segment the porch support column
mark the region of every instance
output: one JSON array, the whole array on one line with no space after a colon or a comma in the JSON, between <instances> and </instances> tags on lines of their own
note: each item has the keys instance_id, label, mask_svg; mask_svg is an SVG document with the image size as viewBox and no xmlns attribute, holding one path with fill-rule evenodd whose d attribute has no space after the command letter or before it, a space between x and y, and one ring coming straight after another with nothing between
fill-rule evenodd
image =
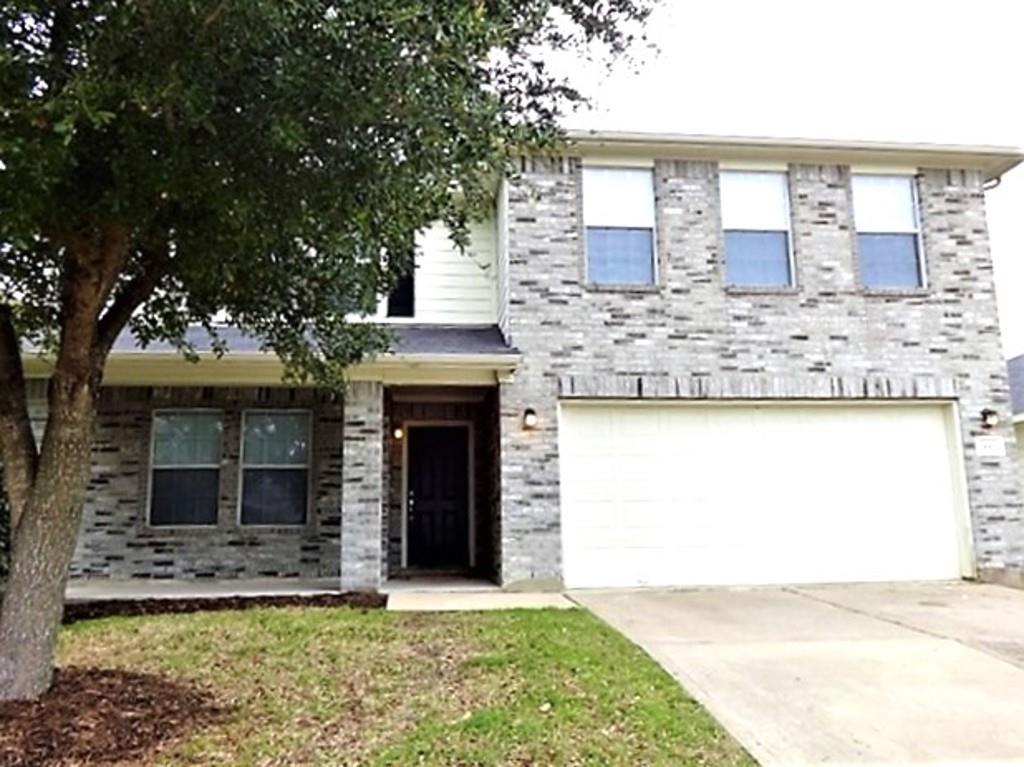
<instances>
[{"instance_id":1,"label":"porch support column","mask_svg":"<svg viewBox=\"0 0 1024 767\"><path fill-rule=\"evenodd\" d=\"M342 590L376 591L380 588L382 579L383 499L383 385L379 382L352 382L344 404L343 469L340 569Z\"/></svg>"}]
</instances>

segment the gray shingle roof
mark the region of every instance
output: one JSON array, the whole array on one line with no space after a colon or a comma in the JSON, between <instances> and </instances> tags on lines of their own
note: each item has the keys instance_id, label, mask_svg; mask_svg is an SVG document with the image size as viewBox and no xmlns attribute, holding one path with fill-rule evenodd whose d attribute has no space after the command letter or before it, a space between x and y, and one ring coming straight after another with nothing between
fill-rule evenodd
<instances>
[{"instance_id":1,"label":"gray shingle roof","mask_svg":"<svg viewBox=\"0 0 1024 767\"><path fill-rule=\"evenodd\" d=\"M517 350L507 345L498 327L494 325L470 326L454 326L409 324L392 326L395 338L391 349L392 353L407 355L431 355L435 354L454 355L487 355L516 354ZM230 353L252 353L261 351L261 340L232 327L219 328L219 333L228 346ZM125 331L114 345L114 353L135 351L156 353L174 351L173 347L165 342L154 342L145 349L140 348L131 334ZM189 328L187 338L199 352L210 351L212 347L210 337L202 327Z\"/></svg>"},{"instance_id":2,"label":"gray shingle roof","mask_svg":"<svg viewBox=\"0 0 1024 767\"><path fill-rule=\"evenodd\" d=\"M1009 372L1012 406L1014 414L1024 413L1024 355L1020 355L1009 360L1008 364Z\"/></svg>"},{"instance_id":3,"label":"gray shingle roof","mask_svg":"<svg viewBox=\"0 0 1024 767\"><path fill-rule=\"evenodd\" d=\"M507 345L498 327L493 325L485 326L448 326L426 325L407 325L394 327L395 341L392 346L392 351L399 354L516 354L517 350Z\"/></svg>"}]
</instances>

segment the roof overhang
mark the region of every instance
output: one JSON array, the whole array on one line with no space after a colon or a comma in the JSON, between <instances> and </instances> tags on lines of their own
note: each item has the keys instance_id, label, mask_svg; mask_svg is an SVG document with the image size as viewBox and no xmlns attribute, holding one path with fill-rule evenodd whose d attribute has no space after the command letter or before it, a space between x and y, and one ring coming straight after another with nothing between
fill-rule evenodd
<instances>
[{"instance_id":1,"label":"roof overhang","mask_svg":"<svg viewBox=\"0 0 1024 767\"><path fill-rule=\"evenodd\" d=\"M219 358L213 353L198 353L198 361L189 361L179 353L123 352L110 355L105 369L103 382L105 386L295 386L284 379L285 368L276 355L268 353L227 354ZM384 354L348 368L346 378L350 381L376 381L397 385L494 385L509 378L520 361L520 354ZM30 378L48 378L52 372L52 360L36 356L26 356L23 360L26 376Z\"/></svg>"},{"instance_id":2,"label":"roof overhang","mask_svg":"<svg viewBox=\"0 0 1024 767\"><path fill-rule=\"evenodd\" d=\"M1013 147L798 139L621 132L569 131L569 143L588 157L717 160L758 163L769 162L857 165L887 167L946 168L971 169L982 171L988 181L997 178L1024 160L1024 150Z\"/></svg>"}]
</instances>

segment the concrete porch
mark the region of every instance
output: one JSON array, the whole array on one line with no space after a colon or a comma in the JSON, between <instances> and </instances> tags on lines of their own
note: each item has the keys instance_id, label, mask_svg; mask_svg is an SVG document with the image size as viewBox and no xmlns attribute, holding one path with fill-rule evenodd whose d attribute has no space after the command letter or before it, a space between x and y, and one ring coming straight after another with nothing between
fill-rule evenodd
<instances>
[{"instance_id":1,"label":"concrete porch","mask_svg":"<svg viewBox=\"0 0 1024 767\"><path fill-rule=\"evenodd\" d=\"M111 600L178 599L210 599L230 597L309 596L341 592L338 579L265 579L151 580L74 579L68 585L65 593L68 604ZM387 610L436 612L443 611L549 608L571 608L576 606L561 593L506 592L492 582L480 579L448 577L426 577L385 582L380 592L388 596Z\"/></svg>"}]
</instances>

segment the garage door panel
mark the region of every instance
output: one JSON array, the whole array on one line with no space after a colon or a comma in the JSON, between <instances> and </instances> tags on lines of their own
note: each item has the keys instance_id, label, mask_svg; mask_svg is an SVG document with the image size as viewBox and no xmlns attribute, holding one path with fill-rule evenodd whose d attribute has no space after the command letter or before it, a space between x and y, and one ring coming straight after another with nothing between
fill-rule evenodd
<instances>
[{"instance_id":1,"label":"garage door panel","mask_svg":"<svg viewBox=\"0 0 1024 767\"><path fill-rule=\"evenodd\" d=\"M570 587L603 586L756 584L955 578L961 573L958 512L946 406L731 406L565 405L559 418L565 580Z\"/></svg>"}]
</instances>

